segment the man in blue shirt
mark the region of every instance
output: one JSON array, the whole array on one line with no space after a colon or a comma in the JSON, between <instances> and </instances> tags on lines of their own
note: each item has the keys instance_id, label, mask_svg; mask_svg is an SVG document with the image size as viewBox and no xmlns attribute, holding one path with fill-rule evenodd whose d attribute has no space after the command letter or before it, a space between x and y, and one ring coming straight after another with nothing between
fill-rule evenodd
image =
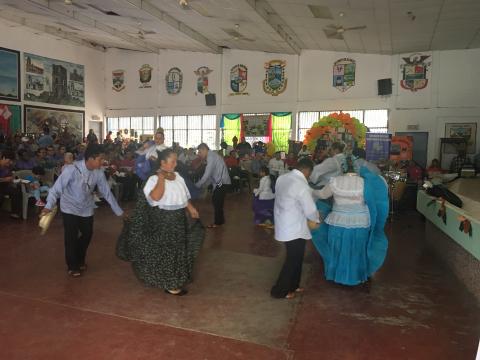
<instances>
[{"instance_id":1,"label":"man in blue shirt","mask_svg":"<svg viewBox=\"0 0 480 360\"><path fill-rule=\"evenodd\" d=\"M109 204L117 216L122 216L123 212L112 194L104 173L101 167L103 162L104 152L103 147L98 144L92 144L85 150L85 160L77 161L70 165L65 166L61 174L49 192L46 205L41 215L48 214L54 207L60 198L60 209L63 215L65 248L66 261L69 275L76 277L81 276L81 271L86 270L85 256L93 233L93 218L95 205L94 194L96 186L98 191Z\"/></svg>"},{"instance_id":2,"label":"man in blue shirt","mask_svg":"<svg viewBox=\"0 0 480 360\"><path fill-rule=\"evenodd\" d=\"M208 144L203 143L198 146L198 153L199 157L207 161L206 168L203 177L195 184L199 188L206 184L210 184L213 186L212 201L214 209L214 223L206 227L215 228L225 223L223 207L224 207L224 200L229 187L230 187L231 181L228 171L223 158L219 154L214 151L210 151Z\"/></svg>"}]
</instances>

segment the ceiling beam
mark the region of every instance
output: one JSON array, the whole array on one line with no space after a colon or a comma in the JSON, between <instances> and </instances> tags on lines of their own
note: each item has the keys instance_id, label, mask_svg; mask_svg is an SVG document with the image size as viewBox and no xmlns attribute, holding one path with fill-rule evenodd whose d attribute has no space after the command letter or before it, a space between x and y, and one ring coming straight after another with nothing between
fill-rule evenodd
<instances>
[{"instance_id":1,"label":"ceiling beam","mask_svg":"<svg viewBox=\"0 0 480 360\"><path fill-rule=\"evenodd\" d=\"M31 3L41 8L64 16L77 21L83 24L99 30L121 39L129 43L134 45L138 48L145 51L150 52L159 53L160 48L123 32L112 27L80 13L80 12L64 6L60 3L48 0L27 0Z\"/></svg>"},{"instance_id":2,"label":"ceiling beam","mask_svg":"<svg viewBox=\"0 0 480 360\"><path fill-rule=\"evenodd\" d=\"M220 47L203 35L190 27L183 22L178 20L160 9L147 0L122 0L144 11L150 15L163 22L182 33L188 37L192 39L201 44L215 53L222 53L222 48Z\"/></svg>"},{"instance_id":3,"label":"ceiling beam","mask_svg":"<svg viewBox=\"0 0 480 360\"><path fill-rule=\"evenodd\" d=\"M0 11L0 18L1 18L9 22L24 26L40 32L44 33L60 38L73 42L77 44L101 51L105 51L107 49L105 47L83 39L73 34L64 31L58 28L53 27L36 23L14 14L8 10L6 11Z\"/></svg>"},{"instance_id":4,"label":"ceiling beam","mask_svg":"<svg viewBox=\"0 0 480 360\"><path fill-rule=\"evenodd\" d=\"M258 15L264 19L280 36L288 45L292 49L294 53L299 55L301 53L301 49L306 47L301 40L290 27L276 12L267 1L263 0L245 0L255 11Z\"/></svg>"}]
</instances>

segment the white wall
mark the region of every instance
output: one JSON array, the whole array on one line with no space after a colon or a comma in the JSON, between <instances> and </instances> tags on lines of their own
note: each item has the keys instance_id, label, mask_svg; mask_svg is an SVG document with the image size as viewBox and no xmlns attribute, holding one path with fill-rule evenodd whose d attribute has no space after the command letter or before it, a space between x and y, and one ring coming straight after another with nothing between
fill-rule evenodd
<instances>
[{"instance_id":1,"label":"white wall","mask_svg":"<svg viewBox=\"0 0 480 360\"><path fill-rule=\"evenodd\" d=\"M390 109L389 127L391 132L408 131L407 125L418 125L418 131L429 132L428 160L439 156L439 138L445 136L445 122L477 122L480 127L480 71L477 65L480 61L480 49L474 50L442 51L429 52L431 65L428 72L429 85L424 89L413 92L400 88L402 58L411 54L403 54L394 56L305 50L300 56L235 50L227 50L221 55L174 51L164 51L155 55L116 50L109 50L106 54L106 95L108 115L167 114L211 114L286 111L298 112L337 109ZM264 63L276 59L286 60L286 75L288 82L286 91L278 96L272 96L263 92L262 83L265 76ZM348 56L356 61L356 85L342 93L332 86L333 62ZM192 72L200 66L207 66L214 70L209 76L209 91L216 94L217 107L206 107L203 95L196 95L196 75ZM248 96L230 96L230 70L236 63L248 66ZM183 71L183 88L180 94L172 96L165 92L165 74L174 65ZM142 64L152 62L157 83L153 89L139 89L138 70ZM115 93L111 88L111 71L121 67L127 71L127 89L120 93ZM392 78L394 91L390 97L377 96L377 79ZM480 129L477 133L477 151L480 150Z\"/></svg>"},{"instance_id":2,"label":"white wall","mask_svg":"<svg viewBox=\"0 0 480 360\"><path fill-rule=\"evenodd\" d=\"M402 131L408 131L407 125L419 125L418 131L429 132L428 157L429 161L434 158L438 158L440 154L440 138L445 137L445 123L465 122L472 123L477 123L477 128L480 128L480 71L477 65L480 61L480 48L471 50L437 51L432 52L432 64L429 84L425 89L414 92L410 92L399 87L400 75L399 71L393 74L394 90L390 115L390 128L391 132ZM398 69L398 64L401 56L392 56L393 69ZM476 152L480 152L480 129L477 129L477 141ZM452 156L446 156L444 164L448 164Z\"/></svg>"},{"instance_id":3,"label":"white wall","mask_svg":"<svg viewBox=\"0 0 480 360\"><path fill-rule=\"evenodd\" d=\"M46 35L41 35L35 34L36 31L23 27L12 27L0 22L0 47L7 48L23 52L27 52L56 59L83 65L85 66L85 127L88 128L88 121L95 115L102 119L105 114L106 105L104 88L105 84L104 77L105 72L104 67L105 58L104 53L84 46L76 45L70 41L62 40ZM33 102L22 101L23 104L28 104L38 106L42 106L83 110L83 108ZM24 85L23 57L22 55L20 64L21 70L22 88Z\"/></svg>"}]
</instances>

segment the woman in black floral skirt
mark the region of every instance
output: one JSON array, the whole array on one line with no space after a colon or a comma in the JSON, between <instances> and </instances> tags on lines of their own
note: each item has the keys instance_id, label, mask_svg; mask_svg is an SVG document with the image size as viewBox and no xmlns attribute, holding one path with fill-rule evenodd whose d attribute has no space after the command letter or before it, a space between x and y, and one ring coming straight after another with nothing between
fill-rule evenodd
<instances>
[{"instance_id":1,"label":"woman in black floral skirt","mask_svg":"<svg viewBox=\"0 0 480 360\"><path fill-rule=\"evenodd\" d=\"M182 296L188 293L184 286L191 281L194 261L201 247L204 236L204 228L198 221L190 227L186 212L194 219L199 219L199 214L190 202L190 194L184 180L175 170L177 159L176 153L171 149L167 149L159 153L159 168L154 175L149 177L143 189L144 196L140 196L133 215L129 222L125 225L117 245L117 255L124 260L130 261L137 277L148 286L163 288L169 294Z\"/></svg>"}]
</instances>

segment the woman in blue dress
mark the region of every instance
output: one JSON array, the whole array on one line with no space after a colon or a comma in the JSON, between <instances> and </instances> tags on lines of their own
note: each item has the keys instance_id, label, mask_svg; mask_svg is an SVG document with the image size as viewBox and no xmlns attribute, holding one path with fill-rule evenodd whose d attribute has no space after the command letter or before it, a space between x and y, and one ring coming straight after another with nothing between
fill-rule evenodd
<instances>
[{"instance_id":1,"label":"woman in blue dress","mask_svg":"<svg viewBox=\"0 0 480 360\"><path fill-rule=\"evenodd\" d=\"M329 183L323 189L314 191L314 195L321 199L327 199L333 196L333 207L329 206L327 202L321 200L317 201L317 208L325 220L320 227L312 232L314 245L322 256L324 263L326 279L340 284L353 286L366 282L381 266L385 258L388 245L388 241L384 232L384 227L388 214L388 191L384 178L369 171L367 167L361 167L358 174L354 171L351 158L347 157L343 169L344 174L331 179Z\"/></svg>"}]
</instances>

